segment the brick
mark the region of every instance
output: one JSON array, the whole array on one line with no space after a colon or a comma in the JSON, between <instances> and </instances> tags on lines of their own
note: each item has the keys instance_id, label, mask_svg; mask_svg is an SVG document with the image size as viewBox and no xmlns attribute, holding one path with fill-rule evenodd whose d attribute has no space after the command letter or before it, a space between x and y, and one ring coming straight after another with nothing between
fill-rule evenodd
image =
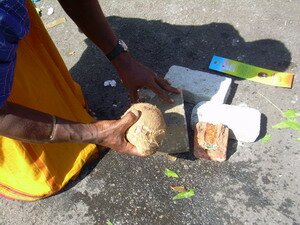
<instances>
[{"instance_id":1,"label":"brick","mask_svg":"<svg viewBox=\"0 0 300 225\"><path fill-rule=\"evenodd\" d=\"M196 105L193 109L191 119L191 127L194 128L197 122L206 122L214 124L222 124L226 126L230 129L229 136L231 139L235 139L242 142L255 142L258 137L260 133L261 113L257 110L252 108L223 104L217 104L210 102L201 102Z\"/></svg>"},{"instance_id":2,"label":"brick","mask_svg":"<svg viewBox=\"0 0 300 225\"><path fill-rule=\"evenodd\" d=\"M229 129L223 125L219 124L215 125L202 122L198 122L195 127L194 146L194 156L197 158L201 158L209 160L217 161L222 162L226 160Z\"/></svg>"},{"instance_id":3,"label":"brick","mask_svg":"<svg viewBox=\"0 0 300 225\"><path fill-rule=\"evenodd\" d=\"M229 94L230 88L231 82L232 84L232 79L200 71L192 70L187 68L173 65L169 70L165 77L165 78L171 82L173 86L179 88L183 90L184 98L185 101L191 103L196 104L202 101L207 101L211 100L217 103L225 103Z\"/></svg>"},{"instance_id":4,"label":"brick","mask_svg":"<svg viewBox=\"0 0 300 225\"><path fill-rule=\"evenodd\" d=\"M187 125L185 113L182 93L180 94L170 94L174 101L174 103L172 104L165 102L152 92L148 90L142 89L139 92L139 94L141 101L150 103L157 106L162 112L167 126L166 138L163 141L158 151L165 152L171 154L176 153L189 152L189 145L187 129Z\"/></svg>"}]
</instances>

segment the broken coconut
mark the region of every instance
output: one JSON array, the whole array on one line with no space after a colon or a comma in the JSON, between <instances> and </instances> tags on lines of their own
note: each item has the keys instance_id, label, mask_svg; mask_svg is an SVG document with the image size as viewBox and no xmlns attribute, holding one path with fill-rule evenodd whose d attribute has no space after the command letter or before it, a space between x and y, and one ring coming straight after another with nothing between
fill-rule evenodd
<instances>
[{"instance_id":1,"label":"broken coconut","mask_svg":"<svg viewBox=\"0 0 300 225\"><path fill-rule=\"evenodd\" d=\"M130 111L134 109L140 111L141 115L137 122L134 124L127 130L126 135L127 140L146 156L149 155L154 154L157 150L160 144L164 138L166 133L166 124L163 117L162 112L155 106L151 104L147 103L138 103L131 106L125 113L125 114Z\"/></svg>"}]
</instances>

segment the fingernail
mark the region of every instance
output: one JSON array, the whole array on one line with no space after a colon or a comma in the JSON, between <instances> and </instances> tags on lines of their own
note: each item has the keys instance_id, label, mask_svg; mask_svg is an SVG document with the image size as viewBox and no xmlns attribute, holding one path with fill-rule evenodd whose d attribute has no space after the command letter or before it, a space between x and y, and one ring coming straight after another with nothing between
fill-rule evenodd
<instances>
[{"instance_id":1,"label":"fingernail","mask_svg":"<svg viewBox=\"0 0 300 225\"><path fill-rule=\"evenodd\" d=\"M133 109L130 111L134 114L135 114L136 117L140 116L139 115L139 111L135 109Z\"/></svg>"}]
</instances>

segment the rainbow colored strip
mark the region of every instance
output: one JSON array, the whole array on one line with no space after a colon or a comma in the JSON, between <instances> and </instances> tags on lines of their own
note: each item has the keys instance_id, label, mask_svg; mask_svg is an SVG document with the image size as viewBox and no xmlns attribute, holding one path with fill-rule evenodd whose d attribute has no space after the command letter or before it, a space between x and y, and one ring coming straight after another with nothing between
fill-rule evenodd
<instances>
[{"instance_id":1,"label":"rainbow colored strip","mask_svg":"<svg viewBox=\"0 0 300 225\"><path fill-rule=\"evenodd\" d=\"M213 57L210 63L209 68L210 69L221 72L241 78L269 85L281 87L291 88L293 83L294 74L290 73L274 71L239 62L237 61L217 56L213 56Z\"/></svg>"}]
</instances>

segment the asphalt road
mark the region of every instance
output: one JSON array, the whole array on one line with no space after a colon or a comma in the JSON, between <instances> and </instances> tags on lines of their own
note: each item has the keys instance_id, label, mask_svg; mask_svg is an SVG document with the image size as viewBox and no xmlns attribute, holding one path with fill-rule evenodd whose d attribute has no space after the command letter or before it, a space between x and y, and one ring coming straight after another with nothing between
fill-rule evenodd
<instances>
[{"instance_id":1,"label":"asphalt road","mask_svg":"<svg viewBox=\"0 0 300 225\"><path fill-rule=\"evenodd\" d=\"M300 132L288 129L281 130L273 129L272 125L284 120L278 109L285 111L290 108L300 111L300 83L299 79L300 71L300 0L226 1L222 0L206 1L179 0L169 1L154 0L148 2L135 0L129 1L100 1L104 11L117 35L126 42L134 56L162 76L167 72L170 66L177 65L208 72L208 65L212 56L217 55L279 71L290 71L296 74L292 89L274 87L248 81L235 79L228 104L237 105L243 104L259 110L263 115L260 138L266 134L272 134L270 142L240 143L230 141L229 158L225 163L219 163L194 159L190 153L181 154L176 161L169 161L163 154L144 159L120 155L112 151L109 152L83 170L82 174L61 193L40 201L29 203L0 199L0 224L105 224L108 220L115 224L170 224L174 225L191 224L300 224L300 163L300 143L295 140L300 137ZM54 0L41 0L37 5L43 9L42 19L46 23L61 17L66 17L68 22L48 30L75 80L81 84L91 107L96 112L98 117L107 119L118 118L128 108L129 103L126 92L112 67L99 50L82 34ZM177 201L171 200L175 194L169 187L173 184L184 185L195 190L195 197ZM166 167L176 171L181 177L176 180L166 177L163 172ZM117 87L104 87L103 82L110 79L116 79ZM54 14L47 16L48 7L54 7ZM192 105L186 105L188 116Z\"/></svg>"}]
</instances>

